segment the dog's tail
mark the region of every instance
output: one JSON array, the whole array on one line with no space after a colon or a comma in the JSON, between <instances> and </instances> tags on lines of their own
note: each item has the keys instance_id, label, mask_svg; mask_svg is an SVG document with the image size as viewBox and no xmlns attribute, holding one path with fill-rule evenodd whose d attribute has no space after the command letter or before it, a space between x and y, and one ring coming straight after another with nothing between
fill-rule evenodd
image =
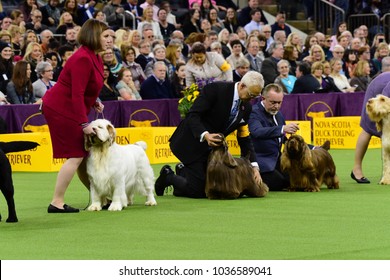
<instances>
[{"instance_id":1,"label":"dog's tail","mask_svg":"<svg viewBox=\"0 0 390 280\"><path fill-rule=\"evenodd\" d=\"M326 151L330 150L330 142L331 141L327 140L319 147L321 147L326 150L328 150Z\"/></svg>"},{"instance_id":2,"label":"dog's tail","mask_svg":"<svg viewBox=\"0 0 390 280\"><path fill-rule=\"evenodd\" d=\"M39 144L35 142L27 141L12 141L10 142L0 142L0 148L5 154L13 152L18 152L33 149L40 145Z\"/></svg>"},{"instance_id":3,"label":"dog's tail","mask_svg":"<svg viewBox=\"0 0 390 280\"><path fill-rule=\"evenodd\" d=\"M144 141L138 141L135 143L134 144L139 146L143 148L143 150L145 150L146 152L147 147L147 143Z\"/></svg>"}]
</instances>

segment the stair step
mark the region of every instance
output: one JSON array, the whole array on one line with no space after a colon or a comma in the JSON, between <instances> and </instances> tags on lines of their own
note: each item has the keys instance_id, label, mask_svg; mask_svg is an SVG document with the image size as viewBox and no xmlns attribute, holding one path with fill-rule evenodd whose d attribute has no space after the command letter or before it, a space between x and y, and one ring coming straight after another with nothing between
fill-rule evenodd
<instances>
[{"instance_id":1,"label":"stair step","mask_svg":"<svg viewBox=\"0 0 390 280\"><path fill-rule=\"evenodd\" d=\"M276 15L276 14L278 11L278 6L275 4L266 5L262 4L263 5L259 5L259 6L262 10L267 12L271 14L272 15Z\"/></svg>"},{"instance_id":2,"label":"stair step","mask_svg":"<svg viewBox=\"0 0 390 280\"><path fill-rule=\"evenodd\" d=\"M295 27L296 28L304 32L309 33L311 32L309 31L314 31L315 29L315 25L313 21L303 20L291 20L286 22L288 23L288 24Z\"/></svg>"}]
</instances>

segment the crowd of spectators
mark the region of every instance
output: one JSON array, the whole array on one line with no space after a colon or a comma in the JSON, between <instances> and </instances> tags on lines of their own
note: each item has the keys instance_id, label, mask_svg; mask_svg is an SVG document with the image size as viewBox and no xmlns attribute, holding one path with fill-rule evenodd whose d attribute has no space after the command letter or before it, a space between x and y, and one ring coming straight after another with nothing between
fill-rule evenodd
<instances>
[{"instance_id":1,"label":"crowd of spectators","mask_svg":"<svg viewBox=\"0 0 390 280\"><path fill-rule=\"evenodd\" d=\"M349 30L346 22L339 23L335 34L325 34L316 31L309 34L305 39L286 24L286 17L292 15L292 11L276 13L274 22L268 22L263 12L259 7L259 0L248 0L248 5L240 9L230 0L195 0L161 1L113 0L109 1L79 0L49 0L41 6L36 0L23 0L19 7L1 13L0 39L0 104L17 104L36 103L57 80L66 61L79 47L77 36L81 25L91 17L106 22L112 30L111 35L115 42L113 48L101 53L104 63L104 85L100 96L101 100L132 100L166 98L182 98L182 90L193 83L219 81L239 81L248 70L258 71L264 76L265 84L276 83L282 86L285 94L365 91L372 78L390 67L389 46L383 33L378 33L370 40L369 27L362 25L353 30ZM384 14L389 8L385 1L373 0L359 1L331 0L336 6L348 1L348 12ZM303 0L309 18L311 8Z\"/></svg>"}]
</instances>

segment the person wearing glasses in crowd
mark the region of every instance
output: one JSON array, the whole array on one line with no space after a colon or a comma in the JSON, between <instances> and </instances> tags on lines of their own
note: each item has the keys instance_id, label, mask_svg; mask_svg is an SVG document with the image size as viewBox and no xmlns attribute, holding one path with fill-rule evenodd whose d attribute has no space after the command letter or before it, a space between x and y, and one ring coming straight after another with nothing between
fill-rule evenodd
<instances>
[{"instance_id":1,"label":"person wearing glasses in crowd","mask_svg":"<svg viewBox=\"0 0 390 280\"><path fill-rule=\"evenodd\" d=\"M170 139L170 147L174 155L182 162L176 166L176 175L169 165L162 166L159 176L155 183L155 191L158 196L164 195L165 188L171 185L173 186L173 196L196 198L206 198L205 186L207 163L211 148L222 145L221 133L226 137L238 128L237 139L241 149L241 156L245 157L249 155L253 168L253 175L257 183L261 182L261 178L252 143L247 126L247 122L252 108L250 101L259 96L263 88L264 82L261 74L254 71L249 71L240 82L216 82L208 84L203 88L203 92L195 101L189 112L185 118L179 125Z\"/></svg>"},{"instance_id":2,"label":"person wearing glasses in crowd","mask_svg":"<svg viewBox=\"0 0 390 280\"><path fill-rule=\"evenodd\" d=\"M41 99L44 95L46 91L53 87L56 82L53 82L53 69L52 65L48 62L46 61L42 61L37 64L36 69L38 80L36 81L32 84L33 88L33 92L36 99L37 100Z\"/></svg>"},{"instance_id":3,"label":"person wearing glasses in crowd","mask_svg":"<svg viewBox=\"0 0 390 280\"><path fill-rule=\"evenodd\" d=\"M143 27L145 24L149 24L151 27L151 28L153 31L154 38L161 39L164 37L162 36L159 23L153 19L153 8L149 6L143 10L143 21L138 24L137 30L142 33Z\"/></svg>"}]
</instances>

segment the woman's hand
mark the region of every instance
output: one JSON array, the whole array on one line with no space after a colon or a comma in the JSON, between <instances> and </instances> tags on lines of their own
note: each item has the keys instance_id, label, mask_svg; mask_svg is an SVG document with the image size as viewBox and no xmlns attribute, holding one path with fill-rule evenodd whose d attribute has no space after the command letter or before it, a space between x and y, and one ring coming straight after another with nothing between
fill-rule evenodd
<instances>
[{"instance_id":1,"label":"woman's hand","mask_svg":"<svg viewBox=\"0 0 390 280\"><path fill-rule=\"evenodd\" d=\"M83 130L84 134L88 135L95 134L95 132L90 124L87 125L87 126L83 128Z\"/></svg>"},{"instance_id":2,"label":"woman's hand","mask_svg":"<svg viewBox=\"0 0 390 280\"><path fill-rule=\"evenodd\" d=\"M98 113L102 113L104 109L104 105L99 101L97 101L94 106L95 111Z\"/></svg>"}]
</instances>

